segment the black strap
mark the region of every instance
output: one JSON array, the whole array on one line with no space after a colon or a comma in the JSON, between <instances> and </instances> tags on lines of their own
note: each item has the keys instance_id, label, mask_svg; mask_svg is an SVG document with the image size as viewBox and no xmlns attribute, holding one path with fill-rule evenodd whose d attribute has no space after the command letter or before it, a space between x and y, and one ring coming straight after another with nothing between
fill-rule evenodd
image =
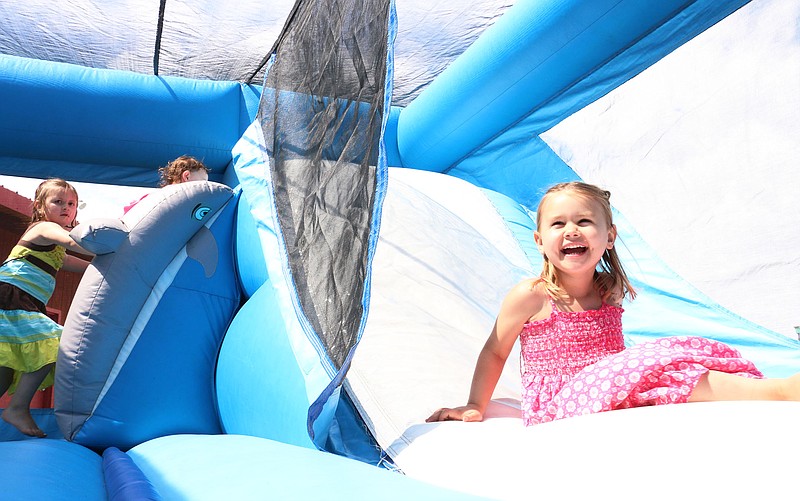
<instances>
[{"instance_id":1,"label":"black strap","mask_svg":"<svg viewBox=\"0 0 800 501\"><path fill-rule=\"evenodd\" d=\"M161 44L163 29L166 0L161 0L160 4L157 28L157 31L155 43L153 61L153 67L154 75L158 76L159 61Z\"/></svg>"}]
</instances>

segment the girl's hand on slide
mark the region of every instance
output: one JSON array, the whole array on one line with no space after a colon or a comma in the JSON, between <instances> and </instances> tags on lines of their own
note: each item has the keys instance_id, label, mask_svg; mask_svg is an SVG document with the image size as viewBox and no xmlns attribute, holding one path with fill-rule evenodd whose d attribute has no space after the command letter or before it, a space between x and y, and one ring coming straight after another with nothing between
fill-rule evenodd
<instances>
[{"instance_id":1,"label":"girl's hand on slide","mask_svg":"<svg viewBox=\"0 0 800 501\"><path fill-rule=\"evenodd\" d=\"M479 422L483 420L483 416L481 412L473 406L468 405L455 408L441 408L434 412L431 416L426 419L426 422L451 421L452 420L456 421L460 420L466 422Z\"/></svg>"}]
</instances>

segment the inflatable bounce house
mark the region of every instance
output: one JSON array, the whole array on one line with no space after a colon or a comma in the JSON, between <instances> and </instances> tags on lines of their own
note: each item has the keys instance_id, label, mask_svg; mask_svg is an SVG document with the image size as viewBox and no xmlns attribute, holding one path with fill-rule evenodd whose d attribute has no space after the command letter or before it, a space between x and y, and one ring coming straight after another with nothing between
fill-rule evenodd
<instances>
[{"instance_id":1,"label":"inflatable bounce house","mask_svg":"<svg viewBox=\"0 0 800 501\"><path fill-rule=\"evenodd\" d=\"M275 499L551 499L605 496L628 499L679 496L714 499L775 499L795 493L793 456L800 448L800 403L756 401L684 404L617 410L524 427L520 417L519 351L512 352L483 423L424 423L432 410L465 403L476 358L507 289L525 277L539 275L541 259L532 238L537 203L549 185L582 179L610 190L620 237L617 245L639 296L625 305L625 343L688 333L728 342L771 378L800 372L800 275L798 215L800 140L800 1L796 0L445 0L151 1L29 1L0 3L0 174L154 188L159 167L184 153L202 159L211 169L210 179L156 189L124 216L83 220L71 236L97 254L80 285L65 323L57 365L53 411L36 418L49 437L29 440L4 423L0 429L0 483L3 499L162 500Z\"/></svg>"}]
</instances>

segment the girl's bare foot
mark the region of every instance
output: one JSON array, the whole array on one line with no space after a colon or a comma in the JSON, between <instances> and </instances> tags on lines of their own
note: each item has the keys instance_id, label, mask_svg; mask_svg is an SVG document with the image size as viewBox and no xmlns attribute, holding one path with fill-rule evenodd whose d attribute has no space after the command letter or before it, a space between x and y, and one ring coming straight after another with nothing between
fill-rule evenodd
<instances>
[{"instance_id":1,"label":"girl's bare foot","mask_svg":"<svg viewBox=\"0 0 800 501\"><path fill-rule=\"evenodd\" d=\"M41 438L45 437L46 435L38 426L31 416L29 409L23 409L17 410L9 407L4 410L1 416L3 420L16 428L22 433L29 436Z\"/></svg>"}]
</instances>

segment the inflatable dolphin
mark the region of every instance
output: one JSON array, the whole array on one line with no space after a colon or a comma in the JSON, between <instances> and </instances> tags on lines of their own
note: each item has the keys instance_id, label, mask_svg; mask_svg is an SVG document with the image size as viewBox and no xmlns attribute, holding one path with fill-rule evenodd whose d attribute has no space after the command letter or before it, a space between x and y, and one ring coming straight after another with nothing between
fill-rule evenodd
<instances>
[{"instance_id":1,"label":"inflatable dolphin","mask_svg":"<svg viewBox=\"0 0 800 501\"><path fill-rule=\"evenodd\" d=\"M234 269L232 243L235 195L228 186L211 182L193 182L169 186L147 196L120 219L89 221L73 229L73 238L86 248L99 254L84 275L65 323L59 355L55 396L56 419L65 438L95 448L114 446L126 449L148 439L172 433L220 433L213 393L213 374L219 343L241 300Z\"/></svg>"}]
</instances>

